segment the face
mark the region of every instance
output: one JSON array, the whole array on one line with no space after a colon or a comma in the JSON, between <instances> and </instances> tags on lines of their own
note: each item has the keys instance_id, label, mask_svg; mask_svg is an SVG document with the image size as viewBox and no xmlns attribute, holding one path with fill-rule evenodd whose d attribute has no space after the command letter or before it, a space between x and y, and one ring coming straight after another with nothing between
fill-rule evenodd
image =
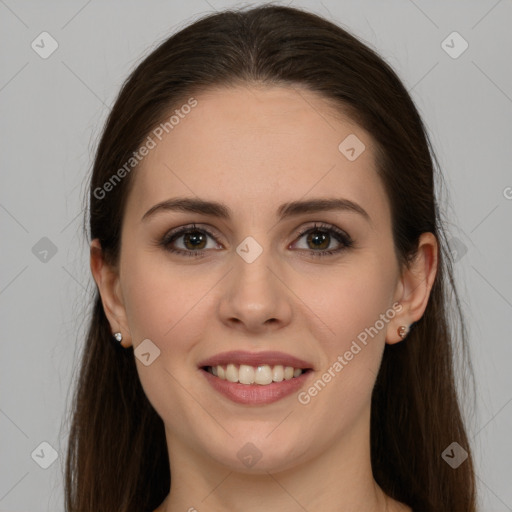
<instances>
[{"instance_id":1,"label":"face","mask_svg":"<svg viewBox=\"0 0 512 512\"><path fill-rule=\"evenodd\" d=\"M374 162L374 146L369 134L347 118L337 115L320 95L299 88L243 86L196 95L197 105L161 138L135 171L124 217L117 289L128 334L135 350L146 339L161 352L148 367L135 358L143 390L165 424L170 453L188 453L205 464L220 464L241 471L283 471L367 435L371 394L386 342L397 342L398 312L396 304L402 293L399 269L393 247L389 203ZM260 360L231 357L235 370L244 361L250 369L242 368L250 381L252 367L263 380L270 374L280 380L279 362L308 370L299 377L266 385L232 383L203 369L206 360L229 351L242 351L253 355L271 351ZM226 216L209 213L155 205L177 198L222 203ZM281 205L315 200L339 200L343 207L323 209L287 208ZM262 457L252 470L244 456L248 454ZM285 356L301 359L293 364Z\"/></svg>"}]
</instances>

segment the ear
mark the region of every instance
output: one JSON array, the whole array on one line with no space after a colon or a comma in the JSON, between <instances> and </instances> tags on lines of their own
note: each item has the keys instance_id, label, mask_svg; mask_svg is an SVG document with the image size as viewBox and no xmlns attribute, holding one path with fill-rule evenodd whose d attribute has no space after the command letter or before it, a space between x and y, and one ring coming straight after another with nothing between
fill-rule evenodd
<instances>
[{"instance_id":1,"label":"ear","mask_svg":"<svg viewBox=\"0 0 512 512\"><path fill-rule=\"evenodd\" d=\"M417 253L413 261L402 272L395 297L402 306L401 310L389 324L387 333L386 342L392 344L402 341L397 331L400 326L405 325L407 334L412 323L418 321L423 315L429 300L431 290L437 273L438 259L438 245L437 238L430 232L420 234Z\"/></svg>"},{"instance_id":2,"label":"ear","mask_svg":"<svg viewBox=\"0 0 512 512\"><path fill-rule=\"evenodd\" d=\"M90 265L92 273L100 294L104 310L111 327L112 334L116 332L121 332L123 339L122 343L123 347L129 347L132 343L121 289L118 269L114 268L105 261L102 248L99 239L95 239L91 242L90 251Z\"/></svg>"}]
</instances>

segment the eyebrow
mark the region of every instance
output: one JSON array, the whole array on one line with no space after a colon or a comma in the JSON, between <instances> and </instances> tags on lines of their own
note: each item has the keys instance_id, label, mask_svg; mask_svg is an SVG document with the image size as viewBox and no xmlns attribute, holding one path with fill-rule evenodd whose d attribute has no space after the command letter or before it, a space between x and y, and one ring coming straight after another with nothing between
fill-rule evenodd
<instances>
[{"instance_id":1,"label":"eyebrow","mask_svg":"<svg viewBox=\"0 0 512 512\"><path fill-rule=\"evenodd\" d=\"M342 198L318 198L302 201L296 201L284 203L277 208L277 215L280 220L307 213L314 213L324 211L344 211L358 213L367 221L372 224L369 214L358 204L350 200ZM222 203L195 198L178 197L160 202L149 209L143 216L141 220L144 221L153 216L158 212L171 211L176 211L196 213L229 220L233 217L233 213L229 207Z\"/></svg>"}]
</instances>

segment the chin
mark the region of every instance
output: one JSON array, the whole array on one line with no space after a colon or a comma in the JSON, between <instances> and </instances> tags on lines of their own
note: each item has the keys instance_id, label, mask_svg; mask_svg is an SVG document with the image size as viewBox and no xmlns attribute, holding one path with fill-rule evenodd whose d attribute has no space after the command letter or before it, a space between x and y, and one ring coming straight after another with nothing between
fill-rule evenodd
<instances>
[{"instance_id":1,"label":"chin","mask_svg":"<svg viewBox=\"0 0 512 512\"><path fill-rule=\"evenodd\" d=\"M252 440L248 440L246 435L242 440L234 439L227 443L208 452L213 459L218 463L220 463L230 470L246 474L262 474L275 473L287 470L303 462L304 450L304 444L301 439L297 439L296 446L286 446L281 443L274 442L277 440L269 441L267 437L268 433L264 433L259 440L255 435L251 436ZM300 454L298 449L300 445Z\"/></svg>"}]
</instances>

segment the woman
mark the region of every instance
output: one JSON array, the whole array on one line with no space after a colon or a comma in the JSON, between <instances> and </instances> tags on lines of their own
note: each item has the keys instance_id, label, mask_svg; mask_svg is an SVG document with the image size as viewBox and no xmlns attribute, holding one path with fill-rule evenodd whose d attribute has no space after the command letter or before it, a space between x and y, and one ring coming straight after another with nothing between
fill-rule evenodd
<instances>
[{"instance_id":1,"label":"woman","mask_svg":"<svg viewBox=\"0 0 512 512\"><path fill-rule=\"evenodd\" d=\"M476 497L471 452L455 390L452 349L455 340L449 320L449 292L454 292L456 312L460 316L447 245L434 192L434 168L428 136L413 102L395 73L378 55L341 28L313 14L287 7L265 6L243 11L227 11L204 17L166 40L137 67L124 85L108 119L96 155L90 188L91 269L97 288L75 401L66 470L66 505L68 512L212 510L349 511L476 511Z\"/></svg>"}]
</instances>

